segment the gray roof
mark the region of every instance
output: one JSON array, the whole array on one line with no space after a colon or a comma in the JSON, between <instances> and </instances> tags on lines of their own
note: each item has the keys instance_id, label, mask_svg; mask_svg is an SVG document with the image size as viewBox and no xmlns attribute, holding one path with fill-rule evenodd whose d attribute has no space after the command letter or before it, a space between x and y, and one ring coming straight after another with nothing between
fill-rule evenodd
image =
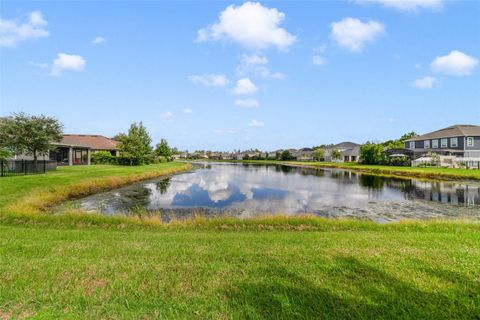
<instances>
[{"instance_id":1,"label":"gray roof","mask_svg":"<svg viewBox=\"0 0 480 320\"><path fill-rule=\"evenodd\" d=\"M333 148L338 149L343 148L347 149L350 148L354 148L358 146L360 146L361 145L353 142L350 142L346 141L337 144L332 147Z\"/></svg>"},{"instance_id":2,"label":"gray roof","mask_svg":"<svg viewBox=\"0 0 480 320\"><path fill-rule=\"evenodd\" d=\"M480 126L474 125L454 125L449 127L435 131L422 135L414 137L408 140L406 140L407 142L412 141L418 141L423 140L434 139L464 136L462 137L471 136L480 136Z\"/></svg>"},{"instance_id":3,"label":"gray roof","mask_svg":"<svg viewBox=\"0 0 480 320\"><path fill-rule=\"evenodd\" d=\"M347 149L342 152L341 153L345 156L358 156L360 153L360 148L359 146L355 146L357 147Z\"/></svg>"}]
</instances>

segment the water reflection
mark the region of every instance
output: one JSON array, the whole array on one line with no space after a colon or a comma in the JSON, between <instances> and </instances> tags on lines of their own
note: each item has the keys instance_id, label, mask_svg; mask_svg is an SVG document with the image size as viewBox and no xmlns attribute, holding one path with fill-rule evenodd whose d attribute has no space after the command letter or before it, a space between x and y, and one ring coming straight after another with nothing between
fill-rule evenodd
<instances>
[{"instance_id":1,"label":"water reflection","mask_svg":"<svg viewBox=\"0 0 480 320\"><path fill-rule=\"evenodd\" d=\"M164 212L190 212L194 209L209 213L233 213L244 216L266 213L282 213L286 214L313 213L324 216L368 218L378 220L391 220L407 218L426 218L452 216L480 217L480 185L474 183L436 182L393 178L362 174L341 170L299 168L287 166L269 166L233 164L208 164L195 171L163 179L140 183L110 192L96 195L77 201L84 209L99 211L109 214L117 212L129 212L133 208L140 207L150 211L157 210Z\"/></svg>"}]
</instances>

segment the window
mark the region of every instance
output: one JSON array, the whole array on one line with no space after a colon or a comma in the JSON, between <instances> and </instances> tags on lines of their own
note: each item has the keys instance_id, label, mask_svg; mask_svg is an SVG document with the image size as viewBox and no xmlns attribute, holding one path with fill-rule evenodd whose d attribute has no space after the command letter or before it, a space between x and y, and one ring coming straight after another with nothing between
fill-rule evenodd
<instances>
[{"instance_id":1,"label":"window","mask_svg":"<svg viewBox=\"0 0 480 320\"><path fill-rule=\"evenodd\" d=\"M430 140L425 140L424 143L424 148L426 149L430 148Z\"/></svg>"},{"instance_id":2,"label":"window","mask_svg":"<svg viewBox=\"0 0 480 320\"><path fill-rule=\"evenodd\" d=\"M447 148L448 146L448 139L443 138L442 140L441 138L441 148Z\"/></svg>"},{"instance_id":3,"label":"window","mask_svg":"<svg viewBox=\"0 0 480 320\"><path fill-rule=\"evenodd\" d=\"M432 148L434 149L438 148L438 140L432 140Z\"/></svg>"},{"instance_id":4,"label":"window","mask_svg":"<svg viewBox=\"0 0 480 320\"><path fill-rule=\"evenodd\" d=\"M467 147L473 147L474 145L474 137L467 137Z\"/></svg>"},{"instance_id":5,"label":"window","mask_svg":"<svg viewBox=\"0 0 480 320\"><path fill-rule=\"evenodd\" d=\"M412 140L409 144L409 148L412 149L416 148L415 147L415 142L413 141Z\"/></svg>"},{"instance_id":6,"label":"window","mask_svg":"<svg viewBox=\"0 0 480 320\"><path fill-rule=\"evenodd\" d=\"M450 146L453 147L458 147L458 138L451 138L450 141Z\"/></svg>"}]
</instances>

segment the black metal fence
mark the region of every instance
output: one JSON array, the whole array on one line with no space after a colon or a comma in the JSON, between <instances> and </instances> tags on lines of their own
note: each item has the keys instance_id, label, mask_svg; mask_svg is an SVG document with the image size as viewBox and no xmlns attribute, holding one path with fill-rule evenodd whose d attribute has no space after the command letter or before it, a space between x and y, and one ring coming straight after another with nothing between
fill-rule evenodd
<instances>
[{"instance_id":1,"label":"black metal fence","mask_svg":"<svg viewBox=\"0 0 480 320\"><path fill-rule=\"evenodd\" d=\"M17 176L22 175L37 174L41 174L51 170L56 170L57 162L53 160L38 160L36 166L34 160L0 160L0 177Z\"/></svg>"}]
</instances>

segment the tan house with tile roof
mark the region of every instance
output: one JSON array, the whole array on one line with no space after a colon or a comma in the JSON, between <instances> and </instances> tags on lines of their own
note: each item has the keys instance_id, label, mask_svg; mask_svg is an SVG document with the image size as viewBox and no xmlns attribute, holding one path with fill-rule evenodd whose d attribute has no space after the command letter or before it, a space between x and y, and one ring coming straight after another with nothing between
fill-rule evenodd
<instances>
[{"instance_id":1,"label":"tan house with tile roof","mask_svg":"<svg viewBox=\"0 0 480 320\"><path fill-rule=\"evenodd\" d=\"M100 151L105 151L109 152L114 156L119 156L119 142L101 135L85 135L65 134L60 142L52 143L52 144L58 147L49 153L49 160L56 160L59 165L90 165L91 155L93 152Z\"/></svg>"}]
</instances>

